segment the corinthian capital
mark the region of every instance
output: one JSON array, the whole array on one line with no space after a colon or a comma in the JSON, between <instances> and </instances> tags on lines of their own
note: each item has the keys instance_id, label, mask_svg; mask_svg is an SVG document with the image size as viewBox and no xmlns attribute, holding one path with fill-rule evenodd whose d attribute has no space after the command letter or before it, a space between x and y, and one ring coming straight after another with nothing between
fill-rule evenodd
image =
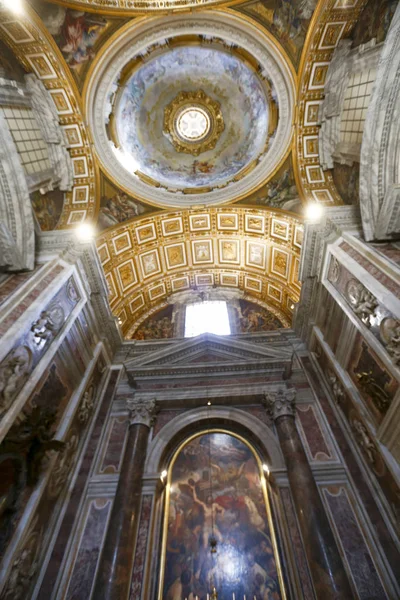
<instances>
[{"instance_id":1,"label":"corinthian capital","mask_svg":"<svg viewBox=\"0 0 400 600\"><path fill-rule=\"evenodd\" d=\"M279 416L295 416L295 401L296 391L293 387L288 389L280 389L276 392L265 392L265 406L267 411L275 421Z\"/></svg>"},{"instance_id":2,"label":"corinthian capital","mask_svg":"<svg viewBox=\"0 0 400 600\"><path fill-rule=\"evenodd\" d=\"M149 427L151 426L155 418L156 410L156 403L155 399L148 400L144 400L132 398L128 398L127 401L127 406L130 412L130 424L143 424Z\"/></svg>"}]
</instances>

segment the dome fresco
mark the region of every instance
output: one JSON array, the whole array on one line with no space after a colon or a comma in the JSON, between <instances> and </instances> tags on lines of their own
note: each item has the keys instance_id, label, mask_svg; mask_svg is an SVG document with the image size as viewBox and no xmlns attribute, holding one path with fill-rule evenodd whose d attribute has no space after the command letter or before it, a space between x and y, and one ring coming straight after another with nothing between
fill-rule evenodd
<instances>
[{"instance_id":1,"label":"dome fresco","mask_svg":"<svg viewBox=\"0 0 400 600\"><path fill-rule=\"evenodd\" d=\"M124 26L118 36L111 36L105 52L100 53L91 70L91 76L84 90L85 109L95 148L102 168L119 188L139 201L158 207L184 207L204 205L220 205L240 200L266 183L284 161L290 149L293 132L295 77L287 59L282 60L282 50L266 35L252 23L238 19L235 14L218 11L207 11L201 15L169 16L167 21L154 16L149 22L138 20Z\"/></svg>"},{"instance_id":2,"label":"dome fresco","mask_svg":"<svg viewBox=\"0 0 400 600\"><path fill-rule=\"evenodd\" d=\"M135 164L138 171L167 189L204 188L225 186L253 161L266 151L268 143L269 107L268 92L264 83L251 67L234 55L215 48L196 46L185 46L174 48L146 61L144 65L138 68L127 82L115 109L117 138L124 155L128 154L131 160L128 164ZM219 103L225 127L214 148L201 152L198 156L178 151L163 129L165 107L181 92L188 93L202 90L210 99Z\"/></svg>"}]
</instances>

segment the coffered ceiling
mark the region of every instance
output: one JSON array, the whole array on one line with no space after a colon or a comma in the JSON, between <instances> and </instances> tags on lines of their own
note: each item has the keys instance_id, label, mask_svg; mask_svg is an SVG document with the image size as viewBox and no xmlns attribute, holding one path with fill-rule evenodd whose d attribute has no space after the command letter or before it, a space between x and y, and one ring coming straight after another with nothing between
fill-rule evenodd
<instances>
[{"instance_id":1,"label":"coffered ceiling","mask_svg":"<svg viewBox=\"0 0 400 600\"><path fill-rule=\"evenodd\" d=\"M148 217L136 219L105 231L98 239L98 250L109 288L111 306L115 315L119 317L123 334L129 338L144 319L167 304L174 304L174 293L191 289L206 290L215 286L243 291L244 297L269 309L286 325L290 324L294 304L299 300L300 288L298 274L303 228L301 221L284 212L241 207L231 207L224 209L190 210L157 213Z\"/></svg>"}]
</instances>

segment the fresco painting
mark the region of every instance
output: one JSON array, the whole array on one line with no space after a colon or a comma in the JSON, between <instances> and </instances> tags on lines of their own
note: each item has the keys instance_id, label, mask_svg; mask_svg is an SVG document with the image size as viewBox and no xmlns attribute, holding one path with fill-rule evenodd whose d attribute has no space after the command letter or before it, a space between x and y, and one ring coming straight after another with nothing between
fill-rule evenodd
<instances>
[{"instance_id":1,"label":"fresco painting","mask_svg":"<svg viewBox=\"0 0 400 600\"><path fill-rule=\"evenodd\" d=\"M138 340L161 339L171 338L174 337L174 325L172 318L173 306L169 306L159 311L144 321L136 331L132 338Z\"/></svg>"},{"instance_id":2,"label":"fresco painting","mask_svg":"<svg viewBox=\"0 0 400 600\"><path fill-rule=\"evenodd\" d=\"M34 6L49 32L52 34L66 61L72 69L77 69L79 66L93 58L95 54L94 46L100 35L107 25L107 20L96 13L88 13L83 11L73 10L65 7L44 2L35 2Z\"/></svg>"},{"instance_id":3,"label":"fresco painting","mask_svg":"<svg viewBox=\"0 0 400 600\"><path fill-rule=\"evenodd\" d=\"M250 2L240 6L240 10L249 14L259 21L277 37L296 66L298 65L309 25L313 14L319 0L260 0L255 2Z\"/></svg>"},{"instance_id":4,"label":"fresco painting","mask_svg":"<svg viewBox=\"0 0 400 600\"><path fill-rule=\"evenodd\" d=\"M359 204L359 186L360 168L359 163L354 162L352 166L342 165L338 163L334 163L334 169L332 170L332 174L335 185L341 197L346 204Z\"/></svg>"},{"instance_id":5,"label":"fresco painting","mask_svg":"<svg viewBox=\"0 0 400 600\"><path fill-rule=\"evenodd\" d=\"M253 453L245 443L230 434L221 432L210 432L194 438L181 449L172 467L165 547L165 568L161 597L165 600L209 600L213 586L218 590L218 600L242 600L246 599L268 600L278 600L282 597L258 464ZM210 545L211 540L216 539L216 552L211 554Z\"/></svg>"},{"instance_id":6,"label":"fresco painting","mask_svg":"<svg viewBox=\"0 0 400 600\"><path fill-rule=\"evenodd\" d=\"M49 231L55 229L62 212L64 200L64 192L57 189L42 194L39 190L35 191L31 194L31 201L33 210L36 218L42 231Z\"/></svg>"},{"instance_id":7,"label":"fresco painting","mask_svg":"<svg viewBox=\"0 0 400 600\"><path fill-rule=\"evenodd\" d=\"M267 184L240 202L240 204L251 205L271 206L277 208L295 211L297 204L301 205L295 181L292 163L290 157L282 166Z\"/></svg>"},{"instance_id":8,"label":"fresco painting","mask_svg":"<svg viewBox=\"0 0 400 600\"><path fill-rule=\"evenodd\" d=\"M272 331L283 327L283 326L279 319L268 310L260 306L248 301L240 299L239 301L238 322L238 331L242 333L249 333L267 331Z\"/></svg>"},{"instance_id":9,"label":"fresco painting","mask_svg":"<svg viewBox=\"0 0 400 600\"><path fill-rule=\"evenodd\" d=\"M123 191L112 184L107 178L102 175L100 188L101 192L100 207L98 222L98 228L102 230L135 217L141 215L154 209L145 204L139 202L135 200Z\"/></svg>"},{"instance_id":10,"label":"fresco painting","mask_svg":"<svg viewBox=\"0 0 400 600\"><path fill-rule=\"evenodd\" d=\"M398 0L369 0L366 5L357 22L351 35L354 47L364 44L375 38L377 43L382 43L385 39L392 19L395 11L398 4Z\"/></svg>"}]
</instances>

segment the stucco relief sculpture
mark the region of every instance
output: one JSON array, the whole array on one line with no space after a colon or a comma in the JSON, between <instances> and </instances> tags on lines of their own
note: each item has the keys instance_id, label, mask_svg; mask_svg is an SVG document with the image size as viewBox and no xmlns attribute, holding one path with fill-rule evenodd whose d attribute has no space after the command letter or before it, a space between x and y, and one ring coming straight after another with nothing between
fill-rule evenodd
<instances>
[{"instance_id":1,"label":"stucco relief sculpture","mask_svg":"<svg viewBox=\"0 0 400 600\"><path fill-rule=\"evenodd\" d=\"M49 496L55 497L60 493L66 481L72 465L78 447L79 439L77 433L72 433L69 438L65 443L59 442L63 444L63 452L59 457L52 471L49 483Z\"/></svg>"},{"instance_id":2,"label":"stucco relief sculpture","mask_svg":"<svg viewBox=\"0 0 400 600\"><path fill-rule=\"evenodd\" d=\"M38 517L36 516L33 520L28 530L20 550L13 562L6 589L1 596L6 600L25 600L27 597L27 592L31 583L36 575L39 565L39 557L41 546L43 529L38 529Z\"/></svg>"},{"instance_id":3,"label":"stucco relief sculpture","mask_svg":"<svg viewBox=\"0 0 400 600\"><path fill-rule=\"evenodd\" d=\"M93 385L90 385L88 389L85 391L78 413L78 418L81 423L84 424L87 422L94 406L95 394L95 389Z\"/></svg>"},{"instance_id":4,"label":"stucco relief sculpture","mask_svg":"<svg viewBox=\"0 0 400 600\"><path fill-rule=\"evenodd\" d=\"M47 311L42 311L39 318L31 325L31 331L33 334L35 343L40 346L44 340L44 343L54 336L61 327L65 319L65 314L63 308L57 304L50 307Z\"/></svg>"},{"instance_id":5,"label":"stucco relief sculpture","mask_svg":"<svg viewBox=\"0 0 400 600\"><path fill-rule=\"evenodd\" d=\"M345 397L345 395L343 387L340 381L339 381L337 377L332 371L328 371L328 378L335 401L340 405L343 401Z\"/></svg>"},{"instance_id":6,"label":"stucco relief sculpture","mask_svg":"<svg viewBox=\"0 0 400 600\"><path fill-rule=\"evenodd\" d=\"M380 335L385 345L387 352L392 356L393 360L396 365L400 365L400 320L389 317L386 317L380 324Z\"/></svg>"},{"instance_id":7,"label":"stucco relief sculpture","mask_svg":"<svg viewBox=\"0 0 400 600\"><path fill-rule=\"evenodd\" d=\"M360 388L368 395L372 398L372 400L375 405L381 412L385 412L390 404L391 398L383 388L378 384L373 375L372 371L367 372L355 372L356 377Z\"/></svg>"},{"instance_id":8,"label":"stucco relief sculpture","mask_svg":"<svg viewBox=\"0 0 400 600\"><path fill-rule=\"evenodd\" d=\"M375 316L375 310L378 306L378 302L371 292L366 289L363 284L355 279L353 279L348 282L346 289L346 294L349 302L352 307L354 312L368 328L371 326L371 318Z\"/></svg>"},{"instance_id":9,"label":"stucco relief sculpture","mask_svg":"<svg viewBox=\"0 0 400 600\"><path fill-rule=\"evenodd\" d=\"M8 355L0 366L0 416L9 409L13 401L24 384L31 370L32 358L31 350L26 346L20 346L15 349Z\"/></svg>"}]
</instances>

